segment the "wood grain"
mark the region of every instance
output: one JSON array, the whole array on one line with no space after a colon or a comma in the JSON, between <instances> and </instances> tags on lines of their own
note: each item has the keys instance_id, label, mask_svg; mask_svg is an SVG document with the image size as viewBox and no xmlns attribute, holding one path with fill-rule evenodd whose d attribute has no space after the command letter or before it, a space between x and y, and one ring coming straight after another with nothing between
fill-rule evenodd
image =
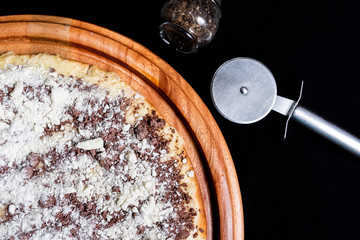
<instances>
[{"instance_id":1,"label":"wood grain","mask_svg":"<svg viewBox=\"0 0 360 240\"><path fill-rule=\"evenodd\" d=\"M244 239L244 224L240 188L232 158L222 134L212 115L200 98L187 82L169 65L153 53L141 45L122 35L96 25L72 19L53 16L31 15L0 16L0 53L11 51L20 54L33 54L42 52L52 54L57 54L64 58L95 65L107 71L112 71L118 74L122 79L147 98L148 100L183 137L185 141L185 147L189 155L199 182L204 203L207 225L208 239L237 240ZM215 200L210 196L213 188L216 194Z\"/></svg>"}]
</instances>

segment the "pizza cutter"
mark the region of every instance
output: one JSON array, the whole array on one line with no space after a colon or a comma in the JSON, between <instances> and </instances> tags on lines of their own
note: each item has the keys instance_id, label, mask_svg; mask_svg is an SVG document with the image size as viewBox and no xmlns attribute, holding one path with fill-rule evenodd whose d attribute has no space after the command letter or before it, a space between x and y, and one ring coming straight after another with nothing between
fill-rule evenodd
<instances>
[{"instance_id":1,"label":"pizza cutter","mask_svg":"<svg viewBox=\"0 0 360 240\"><path fill-rule=\"evenodd\" d=\"M302 93L303 83L301 85L300 96L298 100L294 101L277 95L277 88L275 80L272 74L268 68L260 62L254 59L241 57L229 60L220 66L214 74L211 85L211 93L213 102L218 111L227 119L238 124L248 124L256 122L262 119L272 110L288 117L286 124L284 139L286 135L289 119L293 119L308 128L314 131L359 157L360 157L360 139L345 131L334 124L327 121L321 117L307 109L299 105L300 98Z\"/></svg>"}]
</instances>

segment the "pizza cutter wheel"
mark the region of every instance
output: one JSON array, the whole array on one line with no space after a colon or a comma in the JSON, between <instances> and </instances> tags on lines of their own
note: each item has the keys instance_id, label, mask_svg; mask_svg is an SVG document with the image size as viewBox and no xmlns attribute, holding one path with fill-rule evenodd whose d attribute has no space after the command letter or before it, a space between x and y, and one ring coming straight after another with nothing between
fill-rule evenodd
<instances>
[{"instance_id":1,"label":"pizza cutter wheel","mask_svg":"<svg viewBox=\"0 0 360 240\"><path fill-rule=\"evenodd\" d=\"M360 157L360 140L354 136L331 123L307 109L299 105L303 84L301 86L300 96L298 100L294 101L277 95L277 89L275 80L269 69L259 61L249 58L235 58L226 62L218 68L213 77L211 85L211 93L213 102L218 111L226 118L231 121L240 124L247 124L256 122L262 119L272 110L288 117L286 124L285 135L286 136L288 121L292 119L307 127L359 157Z\"/></svg>"}]
</instances>

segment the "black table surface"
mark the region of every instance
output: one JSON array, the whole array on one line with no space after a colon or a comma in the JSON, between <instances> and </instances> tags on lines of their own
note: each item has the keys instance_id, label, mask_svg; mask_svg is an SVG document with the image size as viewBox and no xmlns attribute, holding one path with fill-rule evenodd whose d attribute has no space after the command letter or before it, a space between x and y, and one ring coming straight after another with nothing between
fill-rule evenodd
<instances>
[{"instance_id":1,"label":"black table surface","mask_svg":"<svg viewBox=\"0 0 360 240\"><path fill-rule=\"evenodd\" d=\"M224 62L235 57L250 57L260 60L271 70L276 79L279 95L292 99L297 99L301 81L304 80L303 96L300 104L347 130L356 136L360 136L360 71L360 7L356 2L336 0L318 1L291 1L227 0L222 1L222 17L219 29L211 44L190 55L179 53L165 45L160 39L158 27L162 22L160 11L165 1L144 1L95 1L79 2L53 1L46 4L13 1L0 6L0 15L23 14L42 14L69 17L102 26L126 36L143 45L167 62L186 79L203 100L215 118L226 140L236 167L242 195L245 225L245 239L360 239L360 159L314 133L295 122L290 120L286 141L283 137L286 118L275 112L271 112L268 116L259 122L248 125L238 125L223 118L216 110L211 100L210 91L210 82L215 71Z\"/></svg>"}]
</instances>

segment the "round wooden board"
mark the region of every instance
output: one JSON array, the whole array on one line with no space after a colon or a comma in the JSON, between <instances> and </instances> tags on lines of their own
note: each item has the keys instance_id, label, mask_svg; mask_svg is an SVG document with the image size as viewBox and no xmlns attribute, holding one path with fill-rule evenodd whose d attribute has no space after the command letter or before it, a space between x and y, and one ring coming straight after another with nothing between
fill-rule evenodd
<instances>
[{"instance_id":1,"label":"round wooden board","mask_svg":"<svg viewBox=\"0 0 360 240\"><path fill-rule=\"evenodd\" d=\"M185 146L194 168L199 182L204 203L207 225L208 239L244 239L243 215L240 189L233 161L225 141L220 130L210 112L200 98L187 82L169 65L157 56L141 45L117 33L95 25L73 19L51 16L33 15L0 16L0 54L10 51L19 54L31 54L42 53L57 54L64 58L98 66L104 70L117 73L122 79L148 99L148 100L171 125L176 128L185 140ZM217 196L212 199L212 192Z\"/></svg>"}]
</instances>

